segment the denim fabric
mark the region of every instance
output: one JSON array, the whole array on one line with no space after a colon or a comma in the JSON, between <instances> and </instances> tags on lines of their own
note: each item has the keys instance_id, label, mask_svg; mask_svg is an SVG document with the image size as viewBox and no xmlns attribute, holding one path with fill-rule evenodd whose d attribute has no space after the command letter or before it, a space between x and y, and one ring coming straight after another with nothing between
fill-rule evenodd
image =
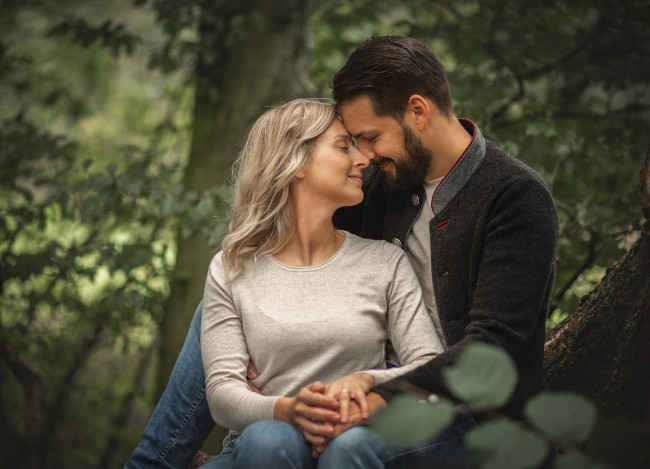
<instances>
[{"instance_id":1,"label":"denim fabric","mask_svg":"<svg viewBox=\"0 0 650 469\"><path fill-rule=\"evenodd\" d=\"M445 431L430 441L418 445L406 447L394 447L378 439L371 434L367 427L353 427L331 441L326 449L319 458L318 469L350 468L377 469L428 469L432 468L441 469L470 469L474 467L470 460L470 456L463 443L465 434L472 428L478 425L475 419L457 408L455 422Z\"/></svg>"},{"instance_id":2,"label":"denim fabric","mask_svg":"<svg viewBox=\"0 0 650 469\"><path fill-rule=\"evenodd\" d=\"M223 440L223 448L220 454L210 459L201 466L201 469L230 469L233 465L233 453L238 436L239 435L231 430Z\"/></svg>"},{"instance_id":3,"label":"denim fabric","mask_svg":"<svg viewBox=\"0 0 650 469\"><path fill-rule=\"evenodd\" d=\"M420 468L453 469L469 469L473 467L462 440L466 432L477 425L476 420L457 408L455 421L452 426L437 437L423 444L407 447L393 447L374 437L366 427L354 427L346 431L331 441L318 460L311 458L311 446L297 429L289 424L276 421L261 421L247 427L239 438L229 435L224 442L224 452L208 461L203 467L207 469L233 469L262 467L266 469L349 469L416 469Z\"/></svg>"},{"instance_id":4,"label":"denim fabric","mask_svg":"<svg viewBox=\"0 0 650 469\"><path fill-rule=\"evenodd\" d=\"M277 421L265 420L250 425L237 437L229 434L224 441L224 449L220 455L214 457L204 464L200 469L248 469L253 468L276 469L304 469L315 468L317 460L311 458L311 446L305 439L297 428L290 424Z\"/></svg>"},{"instance_id":5,"label":"denim fabric","mask_svg":"<svg viewBox=\"0 0 650 469\"><path fill-rule=\"evenodd\" d=\"M200 328L202 304L199 304L191 323L188 335L175 365L164 393L157 405L145 429L139 444L126 463L125 469L148 468L187 468L194 455L200 448L215 425L212 419L205 396L205 381L200 350Z\"/></svg>"}]
</instances>

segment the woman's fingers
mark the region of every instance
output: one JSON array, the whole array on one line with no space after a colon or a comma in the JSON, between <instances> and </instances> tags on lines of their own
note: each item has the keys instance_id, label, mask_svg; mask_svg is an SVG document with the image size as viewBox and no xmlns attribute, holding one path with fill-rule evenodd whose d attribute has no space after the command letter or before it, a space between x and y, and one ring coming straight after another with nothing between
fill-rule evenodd
<instances>
[{"instance_id":1,"label":"woman's fingers","mask_svg":"<svg viewBox=\"0 0 650 469\"><path fill-rule=\"evenodd\" d=\"M340 423L347 423L349 416L349 405L351 397L351 392L347 388L347 384L342 382L342 388L338 395L340 406L339 412L341 418Z\"/></svg>"}]
</instances>

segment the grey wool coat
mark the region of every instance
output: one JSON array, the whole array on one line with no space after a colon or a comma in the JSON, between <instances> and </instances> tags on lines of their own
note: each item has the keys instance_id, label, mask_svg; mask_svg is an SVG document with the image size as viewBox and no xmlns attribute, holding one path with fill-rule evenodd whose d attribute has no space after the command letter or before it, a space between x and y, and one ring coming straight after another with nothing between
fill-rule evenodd
<instances>
[{"instance_id":1,"label":"grey wool coat","mask_svg":"<svg viewBox=\"0 0 650 469\"><path fill-rule=\"evenodd\" d=\"M453 363L467 344L479 342L500 346L509 353L517 365L520 380L510 401L500 410L514 418L520 418L526 400L543 389L543 353L545 326L554 279L559 226L555 205L547 185L535 171L485 139L473 122L463 119L459 120L473 138L468 148L441 182L432 198L433 218L430 223L432 277L438 313L448 349L427 364L374 390L388 400L398 391L413 387L451 398L440 371ZM360 205L338 210L333 220L338 227L367 238L382 239L403 246L414 221L426 200L422 186L409 191L389 189L380 170L371 166L364 171L364 200Z\"/></svg>"}]
</instances>

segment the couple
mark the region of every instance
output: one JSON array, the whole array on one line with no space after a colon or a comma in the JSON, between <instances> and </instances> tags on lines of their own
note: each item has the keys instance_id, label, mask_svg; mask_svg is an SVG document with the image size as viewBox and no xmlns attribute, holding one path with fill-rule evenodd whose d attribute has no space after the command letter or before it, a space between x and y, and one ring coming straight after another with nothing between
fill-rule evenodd
<instances>
[{"instance_id":1,"label":"couple","mask_svg":"<svg viewBox=\"0 0 650 469\"><path fill-rule=\"evenodd\" d=\"M254 126L236 165L235 200L229 233L210 266L202 308L197 310L170 382L126 467L185 467L214 425L210 412L221 425L234 429L224 441L224 451L205 467L471 467L461 438L477 421L458 407L454 425L430 442L410 448L394 448L374 438L363 425L368 416L408 386L449 398L440 370L453 362L468 343L485 342L503 347L516 362L521 380L503 412L519 419L526 400L542 389L544 328L554 276L558 221L552 197L540 176L484 138L473 122L455 117L444 69L430 49L414 39L391 36L371 38L354 51L332 82L336 107L303 99L266 112ZM245 382L249 357L260 372L253 382L264 394L254 394ZM385 369L387 361L403 366Z\"/></svg>"}]
</instances>

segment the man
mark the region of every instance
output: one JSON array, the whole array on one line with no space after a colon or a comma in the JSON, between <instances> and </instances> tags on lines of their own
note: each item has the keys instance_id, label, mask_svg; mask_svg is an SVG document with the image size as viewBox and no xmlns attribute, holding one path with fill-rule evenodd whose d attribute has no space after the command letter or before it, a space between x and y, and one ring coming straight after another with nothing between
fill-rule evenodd
<instances>
[{"instance_id":1,"label":"man","mask_svg":"<svg viewBox=\"0 0 650 469\"><path fill-rule=\"evenodd\" d=\"M393 242L406 250L422 285L427 308L446 350L437 358L395 381L373 389L368 398L373 411L389 402L396 392L405 389L423 390L433 396L449 396L440 371L453 362L468 344L480 342L501 346L516 362L520 379L512 398L501 411L518 419L527 399L542 389L544 330L555 272L558 224L554 203L546 185L535 172L484 138L473 122L455 117L445 71L435 56L423 43L410 38L392 36L371 38L353 52L333 81L333 96L338 105L343 123L374 166L364 172L364 202L334 215L338 226L361 236ZM431 443L397 451L371 437L363 426L352 430L357 440L342 452L341 468L360 463L361 467L419 467L466 467L470 464L461 437L477 422L459 409L455 424ZM300 391L295 424L319 453L333 437L352 426L364 423L359 413L344 425L339 422L336 403L324 396L322 384L315 383ZM151 451L141 449L161 437L152 432L170 433L169 424L160 425L171 412L165 412L183 392L173 389L185 380L183 390L189 393L189 382L203 377L199 359L190 378L173 376L140 445L126 466L138 467L134 462ZM179 439L194 439L199 446L207 432L197 421L211 418L200 397L191 402L201 407L184 406L193 417L179 423ZM191 331L177 366L190 361L185 349L197 351L198 340ZM172 449L176 443L175 433L157 458L162 464L179 452ZM197 447L187 446L184 453L193 452Z\"/></svg>"}]
</instances>

